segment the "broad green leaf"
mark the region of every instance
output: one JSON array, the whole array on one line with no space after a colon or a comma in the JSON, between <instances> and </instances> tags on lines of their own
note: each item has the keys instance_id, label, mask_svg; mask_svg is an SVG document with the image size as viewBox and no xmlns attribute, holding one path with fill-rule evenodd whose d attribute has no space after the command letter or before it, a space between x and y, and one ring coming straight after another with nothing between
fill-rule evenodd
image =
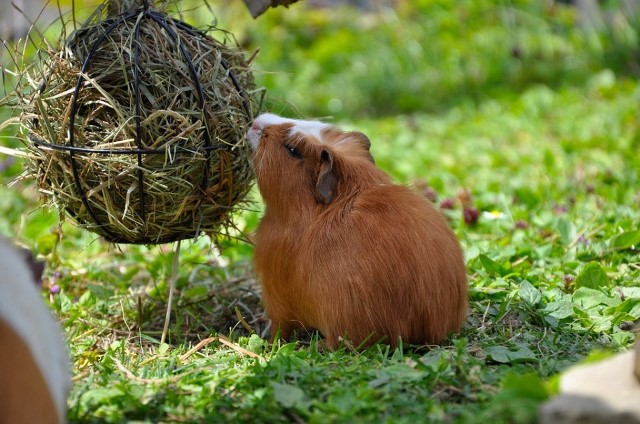
<instances>
[{"instance_id":1,"label":"broad green leaf","mask_svg":"<svg viewBox=\"0 0 640 424\"><path fill-rule=\"evenodd\" d=\"M61 293L56 296L55 297L55 302L58 303L59 301L59 307L60 311L64 313L68 313L74 305L74 304L68 296L63 293Z\"/></svg>"},{"instance_id":2,"label":"broad green leaf","mask_svg":"<svg viewBox=\"0 0 640 424\"><path fill-rule=\"evenodd\" d=\"M528 187L520 187L515 190L515 195L518 200L526 205L527 207L532 208L539 204L540 200L536 193Z\"/></svg>"},{"instance_id":3,"label":"broad green leaf","mask_svg":"<svg viewBox=\"0 0 640 424\"><path fill-rule=\"evenodd\" d=\"M403 363L398 364L393 364L382 369L378 374L381 376L385 375L388 376L395 381L404 381L415 380L420 379L424 377L426 373L422 371L410 367Z\"/></svg>"},{"instance_id":4,"label":"broad green leaf","mask_svg":"<svg viewBox=\"0 0 640 424\"><path fill-rule=\"evenodd\" d=\"M470 246L464 250L465 261L467 262L474 259L479 256L480 252L479 248L476 246Z\"/></svg>"},{"instance_id":5,"label":"broad green leaf","mask_svg":"<svg viewBox=\"0 0 640 424\"><path fill-rule=\"evenodd\" d=\"M497 395L506 400L511 400L523 398L528 399L534 399L540 401L542 401L548 398L549 394L545 386L545 384L539 376L533 373L521 374L510 372L504 377L502 384L502 391Z\"/></svg>"},{"instance_id":6,"label":"broad green leaf","mask_svg":"<svg viewBox=\"0 0 640 424\"><path fill-rule=\"evenodd\" d=\"M166 343L162 343L159 347L157 352L158 352L159 355L166 355L170 348L170 345Z\"/></svg>"},{"instance_id":7,"label":"broad green leaf","mask_svg":"<svg viewBox=\"0 0 640 424\"><path fill-rule=\"evenodd\" d=\"M548 258L551 254L553 250L553 246L550 244L543 244L545 245L534 247L534 253L535 251L537 257L542 258Z\"/></svg>"},{"instance_id":8,"label":"broad green leaf","mask_svg":"<svg viewBox=\"0 0 640 424\"><path fill-rule=\"evenodd\" d=\"M375 388L380 387L386 384L390 381L390 377L387 375L383 375L381 376L376 378L370 381L369 380L368 387L371 388Z\"/></svg>"},{"instance_id":9,"label":"broad green leaf","mask_svg":"<svg viewBox=\"0 0 640 424\"><path fill-rule=\"evenodd\" d=\"M384 385L391 381L398 383L401 382L418 380L426 376L426 372L410 367L403 363L396 363L379 370L369 373L375 378L368 383L368 387L373 388L379 387Z\"/></svg>"},{"instance_id":10,"label":"broad green leaf","mask_svg":"<svg viewBox=\"0 0 640 424\"><path fill-rule=\"evenodd\" d=\"M632 231L627 231L617 235L611 239L610 248L620 250L634 248L638 247L640 244L640 230L636 230Z\"/></svg>"},{"instance_id":11,"label":"broad green leaf","mask_svg":"<svg viewBox=\"0 0 640 424\"><path fill-rule=\"evenodd\" d=\"M618 290L619 289L622 293L626 299L633 298L635 298L640 299L640 287L620 287L616 289Z\"/></svg>"},{"instance_id":12,"label":"broad green leaf","mask_svg":"<svg viewBox=\"0 0 640 424\"><path fill-rule=\"evenodd\" d=\"M484 349L487 355L487 359L502 363L532 362L538 361L535 355L528 347L522 345L516 346L518 347L511 348L504 346L491 346Z\"/></svg>"},{"instance_id":13,"label":"broad green leaf","mask_svg":"<svg viewBox=\"0 0 640 424\"><path fill-rule=\"evenodd\" d=\"M621 313L624 313L629 315L636 319L640 317L640 299L633 298L631 299L627 299L619 304L608 308L603 311L604 314L614 316Z\"/></svg>"},{"instance_id":14,"label":"broad green leaf","mask_svg":"<svg viewBox=\"0 0 640 424\"><path fill-rule=\"evenodd\" d=\"M567 318L574 315L573 304L569 302L565 301L557 301L548 303L543 309L539 311L546 315L551 316L559 320Z\"/></svg>"},{"instance_id":15,"label":"broad green leaf","mask_svg":"<svg viewBox=\"0 0 640 424\"><path fill-rule=\"evenodd\" d=\"M613 317L611 316L601 316L603 317L599 317L593 321L593 325L591 328L592 331L597 332L603 332L610 331L613 325Z\"/></svg>"},{"instance_id":16,"label":"broad green leaf","mask_svg":"<svg viewBox=\"0 0 640 424\"><path fill-rule=\"evenodd\" d=\"M574 315L582 321L585 322L591 322L591 316L586 311L581 308L577 306L574 306L573 311L574 309Z\"/></svg>"},{"instance_id":17,"label":"broad green leaf","mask_svg":"<svg viewBox=\"0 0 640 424\"><path fill-rule=\"evenodd\" d=\"M193 301L200 299L205 299L208 295L208 288L202 285L198 286L193 286L188 288L182 292L182 296L186 299Z\"/></svg>"},{"instance_id":18,"label":"broad green leaf","mask_svg":"<svg viewBox=\"0 0 640 424\"><path fill-rule=\"evenodd\" d=\"M577 232L573 223L561 216L556 222L556 229L559 233L562 244L567 245L571 243L576 237Z\"/></svg>"},{"instance_id":19,"label":"broad green leaf","mask_svg":"<svg viewBox=\"0 0 640 424\"><path fill-rule=\"evenodd\" d=\"M480 253L479 258L483 266L488 273L492 275L497 275L504 276L507 272L506 268L486 255Z\"/></svg>"},{"instance_id":20,"label":"broad green leaf","mask_svg":"<svg viewBox=\"0 0 640 424\"><path fill-rule=\"evenodd\" d=\"M83 293L78 300L78 303L83 306L89 308L95 304L97 300L96 296L93 294L91 290L88 290Z\"/></svg>"},{"instance_id":21,"label":"broad green leaf","mask_svg":"<svg viewBox=\"0 0 640 424\"><path fill-rule=\"evenodd\" d=\"M528 281L525 280L520 283L519 290L519 294L521 299L529 306L533 306L537 305L540 301L542 297L541 292Z\"/></svg>"},{"instance_id":22,"label":"broad green leaf","mask_svg":"<svg viewBox=\"0 0 640 424\"><path fill-rule=\"evenodd\" d=\"M446 370L450 365L448 359L443 352L436 350L430 350L418 360L421 363L433 372L442 372Z\"/></svg>"},{"instance_id":23,"label":"broad green leaf","mask_svg":"<svg viewBox=\"0 0 640 424\"><path fill-rule=\"evenodd\" d=\"M296 345L296 343L287 343L283 345L278 349L277 354L279 356L293 356L295 351Z\"/></svg>"},{"instance_id":24,"label":"broad green leaf","mask_svg":"<svg viewBox=\"0 0 640 424\"><path fill-rule=\"evenodd\" d=\"M273 388L275 400L279 403L285 407L290 408L295 406L302 402L305 398L305 394L299 387L288 384L283 384L272 382L271 387Z\"/></svg>"},{"instance_id":25,"label":"broad green leaf","mask_svg":"<svg viewBox=\"0 0 640 424\"><path fill-rule=\"evenodd\" d=\"M109 299L113 296L115 292L114 288L107 285L98 284L94 284L88 283L87 287L91 293L99 300L105 300Z\"/></svg>"},{"instance_id":26,"label":"broad green leaf","mask_svg":"<svg viewBox=\"0 0 640 424\"><path fill-rule=\"evenodd\" d=\"M584 251L578 252L577 256L576 254L576 259L581 260L579 261L585 262L595 260L598 258L598 253L594 251L590 250L586 250Z\"/></svg>"},{"instance_id":27,"label":"broad green leaf","mask_svg":"<svg viewBox=\"0 0 640 424\"><path fill-rule=\"evenodd\" d=\"M248 340L247 349L255 353L260 353L265 345L266 345L266 341L256 334L251 334L251 335Z\"/></svg>"},{"instance_id":28,"label":"broad green leaf","mask_svg":"<svg viewBox=\"0 0 640 424\"><path fill-rule=\"evenodd\" d=\"M540 404L550 397L550 389L548 389L542 378L530 372L525 374L514 371L510 371L502 380L500 386L500 390L495 396L489 405L487 409L489 413L483 415L481 419L471 419L475 422L485 422L489 423L498 422L521 423L532 423L537 422L537 417ZM498 415L493 411L502 411ZM500 419L494 419L495 416L500 416Z\"/></svg>"},{"instance_id":29,"label":"broad green leaf","mask_svg":"<svg viewBox=\"0 0 640 424\"><path fill-rule=\"evenodd\" d=\"M92 406L108 403L113 403L113 399L120 397L124 395L123 391L117 388L100 388L91 390L83 394L82 399L83 403Z\"/></svg>"},{"instance_id":30,"label":"broad green leaf","mask_svg":"<svg viewBox=\"0 0 640 424\"><path fill-rule=\"evenodd\" d=\"M584 267L582 271L577 277L575 281L575 285L576 289L584 287L594 289L609 287L609 280L607 275L603 268L596 262L590 262Z\"/></svg>"},{"instance_id":31,"label":"broad green leaf","mask_svg":"<svg viewBox=\"0 0 640 424\"><path fill-rule=\"evenodd\" d=\"M626 331L622 331L620 332L614 332L612 335L612 339L614 343L620 346L623 346L628 345L633 342L634 338L634 337L631 332Z\"/></svg>"},{"instance_id":32,"label":"broad green leaf","mask_svg":"<svg viewBox=\"0 0 640 424\"><path fill-rule=\"evenodd\" d=\"M581 287L575 291L572 297L573 303L585 309L589 309L599 305L614 306L622 301L618 298L610 297L601 291L585 287Z\"/></svg>"},{"instance_id":33,"label":"broad green leaf","mask_svg":"<svg viewBox=\"0 0 640 424\"><path fill-rule=\"evenodd\" d=\"M335 390L333 394L327 399L327 403L333 408L341 414L346 415L353 411L355 405L357 405L359 400L356 392L346 387L342 387L339 389Z\"/></svg>"}]
</instances>

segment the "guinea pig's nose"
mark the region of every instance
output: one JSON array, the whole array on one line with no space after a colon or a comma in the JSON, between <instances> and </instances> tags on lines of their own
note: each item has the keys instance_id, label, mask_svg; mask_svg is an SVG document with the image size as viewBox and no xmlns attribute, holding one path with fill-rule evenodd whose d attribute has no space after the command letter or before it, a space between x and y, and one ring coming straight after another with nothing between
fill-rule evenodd
<instances>
[{"instance_id":1,"label":"guinea pig's nose","mask_svg":"<svg viewBox=\"0 0 640 424\"><path fill-rule=\"evenodd\" d=\"M254 122L250 128L247 133L247 139L252 149L256 150L258 146L261 132L262 131L260 125Z\"/></svg>"},{"instance_id":2,"label":"guinea pig's nose","mask_svg":"<svg viewBox=\"0 0 640 424\"><path fill-rule=\"evenodd\" d=\"M256 121L258 120L254 120L250 128L252 130L256 131L260 129L260 124Z\"/></svg>"}]
</instances>

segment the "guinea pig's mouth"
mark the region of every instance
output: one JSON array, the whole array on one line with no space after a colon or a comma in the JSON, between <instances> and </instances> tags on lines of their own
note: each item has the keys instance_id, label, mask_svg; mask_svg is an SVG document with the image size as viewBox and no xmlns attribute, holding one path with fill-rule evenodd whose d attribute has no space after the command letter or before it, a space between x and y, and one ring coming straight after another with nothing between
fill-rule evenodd
<instances>
[{"instance_id":1,"label":"guinea pig's mouth","mask_svg":"<svg viewBox=\"0 0 640 424\"><path fill-rule=\"evenodd\" d=\"M260 125L254 122L250 128L247 133L247 139L253 151L257 151L263 129Z\"/></svg>"}]
</instances>

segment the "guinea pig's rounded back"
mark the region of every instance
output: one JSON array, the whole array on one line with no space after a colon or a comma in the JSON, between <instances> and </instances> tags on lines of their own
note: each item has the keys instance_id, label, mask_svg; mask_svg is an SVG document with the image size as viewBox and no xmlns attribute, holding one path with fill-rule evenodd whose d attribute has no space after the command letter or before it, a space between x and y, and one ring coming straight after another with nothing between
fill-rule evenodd
<instances>
[{"instance_id":1,"label":"guinea pig's rounded back","mask_svg":"<svg viewBox=\"0 0 640 424\"><path fill-rule=\"evenodd\" d=\"M60 328L41 299L33 273L26 264L24 256L20 254L5 239L0 239L0 267L3 271L0 277L0 374L0 423L58 423L65 422L66 412L66 399L70 385L68 353L64 345Z\"/></svg>"}]
</instances>

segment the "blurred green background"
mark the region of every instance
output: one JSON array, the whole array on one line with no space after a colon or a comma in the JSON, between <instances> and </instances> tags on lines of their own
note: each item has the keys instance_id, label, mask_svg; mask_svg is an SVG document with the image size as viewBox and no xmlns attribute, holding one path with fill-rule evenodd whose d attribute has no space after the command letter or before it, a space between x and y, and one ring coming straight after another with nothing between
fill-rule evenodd
<instances>
[{"instance_id":1,"label":"blurred green background","mask_svg":"<svg viewBox=\"0 0 640 424\"><path fill-rule=\"evenodd\" d=\"M624 8L623 1L602 1L601 24L591 24L572 6L549 0L490 0L486 1L406 0L335 1L303 0L288 8L278 7L253 20L241 0L182 0L169 2L168 10L181 10L186 21L202 27L213 25L234 33L240 45L249 52L260 49L254 65L258 82L269 90L268 108L283 114L348 118L442 111L463 104L478 104L522 91L538 83L553 88L582 85L595 73L607 68L620 75L635 76L639 73L637 19ZM75 0L77 22L82 22L99 2L92 0ZM58 15L57 5L51 3L37 21L42 28ZM55 24L48 33L54 41L60 29ZM61 10L69 10L72 0L60 1ZM38 2L33 1L30 8L39 11ZM6 15L11 8L4 7L0 13ZM360 9L349 3L365 4ZM3 64L9 60L4 52Z\"/></svg>"}]
</instances>

